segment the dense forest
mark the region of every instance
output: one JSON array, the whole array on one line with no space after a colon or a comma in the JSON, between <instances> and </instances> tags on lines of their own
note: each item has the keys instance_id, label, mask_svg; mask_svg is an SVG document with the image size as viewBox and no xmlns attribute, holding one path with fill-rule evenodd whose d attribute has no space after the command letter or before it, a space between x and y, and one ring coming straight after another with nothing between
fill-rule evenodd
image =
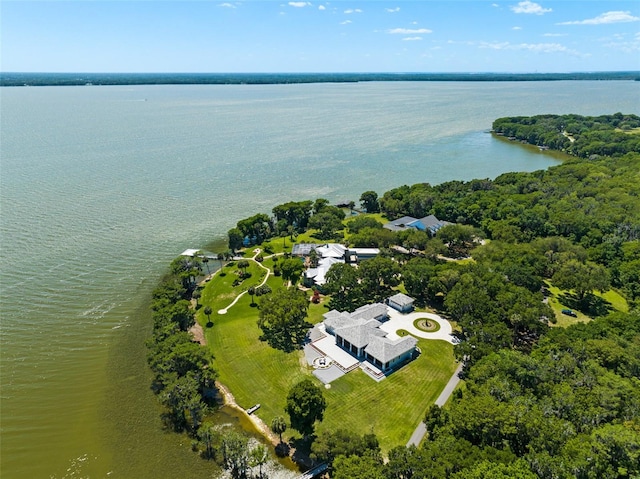
<instances>
[{"instance_id":1,"label":"dense forest","mask_svg":"<svg viewBox=\"0 0 640 479\"><path fill-rule=\"evenodd\" d=\"M506 173L492 180L453 181L434 186L425 183L395 188L379 196L371 190L362 194L359 207L368 213L346 219L345 210L322 199L291 202L274 207L271 215L261 213L240 221L229 233L230 251L277 238L312 232L316 239L381 249L381 255L356 269L340 263L329 269L325 291L329 306L351 311L402 287L419 305L432 308L457 324L455 356L464 363L464 384L444 408L433 406L425 415L428 435L419 448L399 446L391 451L385 464L374 436L341 431L319 434L311 447L312 457L330 464L331 477L339 478L595 478L640 477L640 153L637 115L619 114L590 117L573 115L506 118L495 120L494 131L541 146L564 150L575 156L555 167L530 173ZM179 258L172 264L172 271L154 294L154 334L149 343L151 365L156 374L155 387L167 409L168 422L202 440L201 422L210 401L214 373L209 353L190 341L186 331L195 319L189 307L202 266L197 259ZM406 216L418 218L433 215L450 223L433 234L418 230L390 231L380 222ZM548 303L552 288L563 304L578 312L583 323L554 328L560 312ZM613 305L604 292L616 292L622 303Z\"/></svg>"},{"instance_id":2,"label":"dense forest","mask_svg":"<svg viewBox=\"0 0 640 479\"><path fill-rule=\"evenodd\" d=\"M278 84L301 83L338 83L376 81L544 81L581 80L640 80L640 72L629 71L627 72L587 72L565 73L83 73L38 73L4 72L0 73L0 86L43 86L100 85L143 85L166 84Z\"/></svg>"},{"instance_id":3,"label":"dense forest","mask_svg":"<svg viewBox=\"0 0 640 479\"><path fill-rule=\"evenodd\" d=\"M604 115L596 117L588 117L576 115L545 115L530 117L501 118L493 122L493 129L496 133L531 144L563 151L571 155L583 158L592 158L597 155L617 156L629 152L640 151L640 121L640 117L632 114L626 115L618 113L612 115Z\"/></svg>"}]
</instances>

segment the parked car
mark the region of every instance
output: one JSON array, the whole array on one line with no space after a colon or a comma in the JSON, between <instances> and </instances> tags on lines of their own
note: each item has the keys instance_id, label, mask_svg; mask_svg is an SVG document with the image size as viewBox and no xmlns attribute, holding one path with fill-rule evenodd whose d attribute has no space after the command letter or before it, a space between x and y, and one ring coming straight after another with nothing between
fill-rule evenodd
<instances>
[{"instance_id":1,"label":"parked car","mask_svg":"<svg viewBox=\"0 0 640 479\"><path fill-rule=\"evenodd\" d=\"M577 315L573 310L569 309L562 309L561 313L572 317L577 317Z\"/></svg>"}]
</instances>

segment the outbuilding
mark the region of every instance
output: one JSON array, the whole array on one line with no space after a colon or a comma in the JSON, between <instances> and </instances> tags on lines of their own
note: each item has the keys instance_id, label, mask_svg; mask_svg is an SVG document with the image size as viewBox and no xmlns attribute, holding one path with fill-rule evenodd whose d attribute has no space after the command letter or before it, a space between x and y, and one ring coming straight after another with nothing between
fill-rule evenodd
<instances>
[{"instance_id":1,"label":"outbuilding","mask_svg":"<svg viewBox=\"0 0 640 479\"><path fill-rule=\"evenodd\" d=\"M391 297L387 300L389 306L398 311L403 313L407 313L413 311L414 307L414 299L405 294L401 293L397 293L397 294Z\"/></svg>"}]
</instances>

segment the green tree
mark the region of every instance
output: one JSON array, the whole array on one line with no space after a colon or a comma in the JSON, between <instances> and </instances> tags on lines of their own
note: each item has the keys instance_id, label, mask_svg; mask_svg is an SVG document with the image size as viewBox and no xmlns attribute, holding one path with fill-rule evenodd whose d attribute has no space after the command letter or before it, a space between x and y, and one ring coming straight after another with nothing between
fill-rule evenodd
<instances>
[{"instance_id":1,"label":"green tree","mask_svg":"<svg viewBox=\"0 0 640 479\"><path fill-rule=\"evenodd\" d=\"M237 479L247 477L249 459L248 452L248 439L244 436L232 430L225 434L222 439L221 447L224 467L230 472L232 478Z\"/></svg>"},{"instance_id":2,"label":"green tree","mask_svg":"<svg viewBox=\"0 0 640 479\"><path fill-rule=\"evenodd\" d=\"M279 435L279 440L282 444L282 435L287 429L287 425L284 417L280 416L275 416L271 423L271 428L273 432Z\"/></svg>"},{"instance_id":3,"label":"green tree","mask_svg":"<svg viewBox=\"0 0 640 479\"><path fill-rule=\"evenodd\" d=\"M439 229L436 235L436 237L444 242L448 248L448 253L451 257L456 258L464 257L468 256L470 251L474 246L474 239L479 233L476 229L469 225L454 224L450 225L447 225Z\"/></svg>"},{"instance_id":4,"label":"green tree","mask_svg":"<svg viewBox=\"0 0 640 479\"><path fill-rule=\"evenodd\" d=\"M211 318L212 310L211 306L206 306L204 309L204 313L207 317L208 320L207 325L210 325L211 323Z\"/></svg>"},{"instance_id":5,"label":"green tree","mask_svg":"<svg viewBox=\"0 0 640 479\"><path fill-rule=\"evenodd\" d=\"M380 461L375 458L368 456L357 456L353 455L348 457L342 455L337 457L334 463L334 471L332 475L332 479L386 479L382 471Z\"/></svg>"},{"instance_id":6,"label":"green tree","mask_svg":"<svg viewBox=\"0 0 640 479\"><path fill-rule=\"evenodd\" d=\"M267 463L268 457L268 452L266 448L263 444L258 444L250 450L249 457L249 465L252 467L259 467L259 479L263 479L263 474L262 467Z\"/></svg>"},{"instance_id":7,"label":"green tree","mask_svg":"<svg viewBox=\"0 0 640 479\"><path fill-rule=\"evenodd\" d=\"M329 302L329 307L335 309L343 311L353 311L364 304L368 300L360 292L360 287L358 273L355 268L348 264L342 263L336 263L330 267L326 275L326 283L323 290L332 295Z\"/></svg>"},{"instance_id":8,"label":"green tree","mask_svg":"<svg viewBox=\"0 0 640 479\"><path fill-rule=\"evenodd\" d=\"M238 267L241 271L241 276L243 279L246 275L246 271L249 267L250 265L248 260L244 259L243 260L239 260L237 264Z\"/></svg>"},{"instance_id":9,"label":"green tree","mask_svg":"<svg viewBox=\"0 0 640 479\"><path fill-rule=\"evenodd\" d=\"M552 280L555 285L563 289L574 290L577 294L579 300L583 300L586 294L594 290L605 291L609 286L609 276L607 270L602 266L588 261L583 263L577 260L569 260L561 266L559 270L554 274Z\"/></svg>"},{"instance_id":10,"label":"green tree","mask_svg":"<svg viewBox=\"0 0 640 479\"><path fill-rule=\"evenodd\" d=\"M519 460L510 464L498 463L494 463L487 461L482 462L469 469L466 469L451 476L452 479L536 479L539 477L532 472L524 460Z\"/></svg>"},{"instance_id":11,"label":"green tree","mask_svg":"<svg viewBox=\"0 0 640 479\"><path fill-rule=\"evenodd\" d=\"M353 455L360 456L368 455L376 458L380 458L380 449L378 441L374 434L366 434L362 436L344 429L339 429L335 431L323 431L314 441L311 448L311 452L312 458L318 462L326 462L331 469L336 457L341 455L349 457Z\"/></svg>"},{"instance_id":12,"label":"green tree","mask_svg":"<svg viewBox=\"0 0 640 479\"><path fill-rule=\"evenodd\" d=\"M195 403L200 401L198 393L198 385L193 373L187 375L178 377L168 382L161 396L161 401L169 410L168 418L172 424L175 430L183 430L188 426L186 414L187 410L191 410Z\"/></svg>"},{"instance_id":13,"label":"green tree","mask_svg":"<svg viewBox=\"0 0 640 479\"><path fill-rule=\"evenodd\" d=\"M309 263L311 268L315 268L318 266L320 258L316 250L315 249L311 249L311 250L308 257L309 259Z\"/></svg>"},{"instance_id":14,"label":"green tree","mask_svg":"<svg viewBox=\"0 0 640 479\"><path fill-rule=\"evenodd\" d=\"M256 289L254 286L250 286L247 291L247 292L251 297L251 305L252 307L255 303L254 302L254 296L256 293Z\"/></svg>"},{"instance_id":15,"label":"green tree","mask_svg":"<svg viewBox=\"0 0 640 479\"><path fill-rule=\"evenodd\" d=\"M359 267L359 275L363 292L370 301L374 301L381 302L391 293L391 288L397 286L400 282L400 270L398 264L390 259L379 255L374 258L363 262Z\"/></svg>"},{"instance_id":16,"label":"green tree","mask_svg":"<svg viewBox=\"0 0 640 479\"><path fill-rule=\"evenodd\" d=\"M192 299L196 300L195 301L195 308L198 309L199 307L199 299L200 299L202 295L201 291L197 288L193 291L192 295Z\"/></svg>"},{"instance_id":17,"label":"green tree","mask_svg":"<svg viewBox=\"0 0 640 479\"><path fill-rule=\"evenodd\" d=\"M324 412L326 408L326 401L323 395L322 389L314 384L310 379L304 379L292 387L288 394L286 403L285 412L289 415L292 428L298 431L304 436L310 436L314 431L314 426L316 421L322 421Z\"/></svg>"},{"instance_id":18,"label":"green tree","mask_svg":"<svg viewBox=\"0 0 640 479\"><path fill-rule=\"evenodd\" d=\"M198 431L197 436L201 443L204 447L203 456L207 459L211 459L215 458L216 446L220 438L218 433L215 429L214 425L205 421L200 427Z\"/></svg>"},{"instance_id":19,"label":"green tree","mask_svg":"<svg viewBox=\"0 0 640 479\"><path fill-rule=\"evenodd\" d=\"M202 267L200 258L194 257L180 256L171 263L170 270L173 275L181 280L184 288L191 291L195 285L195 279L202 271Z\"/></svg>"},{"instance_id":20,"label":"green tree","mask_svg":"<svg viewBox=\"0 0 640 479\"><path fill-rule=\"evenodd\" d=\"M278 289L271 294L261 298L258 325L263 333L260 339L269 343L273 348L282 350L286 352L290 352L301 347L311 324L305 321L308 313L309 302L304 292L292 288L287 289Z\"/></svg>"},{"instance_id":21,"label":"green tree","mask_svg":"<svg viewBox=\"0 0 640 479\"><path fill-rule=\"evenodd\" d=\"M318 230L317 236L321 239L327 240L335 238L336 232L343 228L342 220L344 219L344 212L338 208L331 206L325 206L320 212L313 215L309 221L309 227Z\"/></svg>"},{"instance_id":22,"label":"green tree","mask_svg":"<svg viewBox=\"0 0 640 479\"><path fill-rule=\"evenodd\" d=\"M380 208L378 200L378 196L376 192L372 191L363 192L359 200L363 209L368 213L376 213L380 211Z\"/></svg>"},{"instance_id":23,"label":"green tree","mask_svg":"<svg viewBox=\"0 0 640 479\"><path fill-rule=\"evenodd\" d=\"M348 231L353 234L357 233L361 230L365 228L369 228L380 229L384 226L377 220L373 217L365 215L360 215L351 220L347 224Z\"/></svg>"},{"instance_id":24,"label":"green tree","mask_svg":"<svg viewBox=\"0 0 640 479\"><path fill-rule=\"evenodd\" d=\"M286 259L281 262L281 267L280 265L283 280L286 282L290 281L294 285L298 282L304 269L304 263L298 258L292 258Z\"/></svg>"},{"instance_id":25,"label":"green tree","mask_svg":"<svg viewBox=\"0 0 640 479\"><path fill-rule=\"evenodd\" d=\"M272 290L269 285L265 283L266 284L261 285L256 288L256 296L262 296L268 294L272 292Z\"/></svg>"},{"instance_id":26,"label":"green tree","mask_svg":"<svg viewBox=\"0 0 640 479\"><path fill-rule=\"evenodd\" d=\"M244 237L243 233L237 228L233 228L228 231L228 245L230 250L234 253L243 247L243 243Z\"/></svg>"}]
</instances>

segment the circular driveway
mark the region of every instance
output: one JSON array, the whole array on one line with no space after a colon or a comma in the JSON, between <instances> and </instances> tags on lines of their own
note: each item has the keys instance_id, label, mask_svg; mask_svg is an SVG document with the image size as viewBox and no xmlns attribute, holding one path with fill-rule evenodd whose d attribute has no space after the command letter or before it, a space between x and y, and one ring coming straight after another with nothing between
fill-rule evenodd
<instances>
[{"instance_id":1,"label":"circular driveway","mask_svg":"<svg viewBox=\"0 0 640 479\"><path fill-rule=\"evenodd\" d=\"M388 332L388 339L396 339L400 337L395 333L399 330L405 330L415 337L426 339L443 340L455 345L457 341L452 334L452 328L450 323L436 314L424 312L415 312L404 314L394 309L389 307L389 320L383 323L380 327L383 331ZM437 331L433 332L422 331L414 326L414 322L419 319L427 319L437 322L441 328Z\"/></svg>"}]
</instances>

